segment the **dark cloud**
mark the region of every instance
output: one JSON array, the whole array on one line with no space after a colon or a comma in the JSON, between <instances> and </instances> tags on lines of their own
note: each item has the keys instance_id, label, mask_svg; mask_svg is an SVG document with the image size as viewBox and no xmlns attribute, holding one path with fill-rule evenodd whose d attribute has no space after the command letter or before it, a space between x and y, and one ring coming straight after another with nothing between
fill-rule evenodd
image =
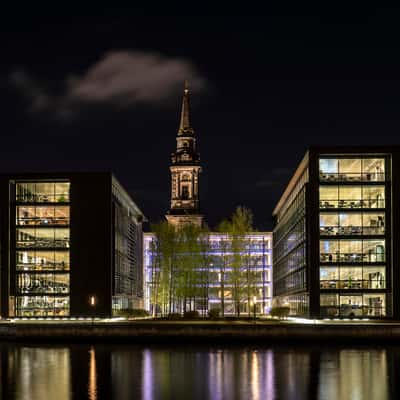
<instances>
[{"instance_id":1,"label":"dark cloud","mask_svg":"<svg viewBox=\"0 0 400 400\"><path fill-rule=\"evenodd\" d=\"M9 83L15 88L22 94L26 97L29 102L29 107L31 111L38 110L48 106L50 100L42 84L38 81L33 78L28 72L23 69L16 69L10 74L9 79Z\"/></svg>"},{"instance_id":2,"label":"dark cloud","mask_svg":"<svg viewBox=\"0 0 400 400\"><path fill-rule=\"evenodd\" d=\"M107 104L122 108L137 105L149 104L157 106L163 106L182 89L184 79L189 79L191 88L195 91L205 89L206 81L191 62L185 59L168 57L159 53L121 50L106 52L100 60L93 64L82 74L64 78L62 93L55 93L48 90L44 82L36 79L23 69L14 70L10 75L9 82L29 100L29 111L34 112L52 111L55 115L62 118L73 117L84 105Z\"/></svg>"}]
</instances>

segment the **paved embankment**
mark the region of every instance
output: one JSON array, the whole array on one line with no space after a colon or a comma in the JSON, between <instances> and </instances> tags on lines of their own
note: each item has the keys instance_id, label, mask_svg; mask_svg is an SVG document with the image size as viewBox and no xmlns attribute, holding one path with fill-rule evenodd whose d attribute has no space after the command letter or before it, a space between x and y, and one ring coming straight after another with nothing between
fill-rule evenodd
<instances>
[{"instance_id":1,"label":"paved embankment","mask_svg":"<svg viewBox=\"0 0 400 400\"><path fill-rule=\"evenodd\" d=\"M172 341L198 340L210 342L217 341L228 341L232 342L246 340L267 342L281 340L289 342L305 340L312 341L377 341L400 340L400 323L368 323L360 322L338 323L327 323L318 321L305 324L282 322L265 323L261 322L254 323L244 322L220 322L188 321L184 322L148 321L89 322L89 321L69 322L60 321L54 322L29 322L20 321L16 322L0 322L0 340L15 340L24 341L32 339L47 340L82 340L86 339L109 340L117 340L124 339L132 342L145 341Z\"/></svg>"}]
</instances>

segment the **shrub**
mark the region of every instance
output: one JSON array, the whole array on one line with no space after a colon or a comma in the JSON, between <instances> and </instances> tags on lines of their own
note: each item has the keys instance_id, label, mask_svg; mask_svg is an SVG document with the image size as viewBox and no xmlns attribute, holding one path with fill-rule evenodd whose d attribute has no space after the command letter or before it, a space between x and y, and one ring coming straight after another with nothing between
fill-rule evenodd
<instances>
[{"instance_id":1,"label":"shrub","mask_svg":"<svg viewBox=\"0 0 400 400\"><path fill-rule=\"evenodd\" d=\"M281 306L283 307L273 307L270 312L271 317L272 316L275 316L281 319L286 317L288 316L290 312L290 308L289 307L285 307Z\"/></svg>"},{"instance_id":2,"label":"shrub","mask_svg":"<svg viewBox=\"0 0 400 400\"><path fill-rule=\"evenodd\" d=\"M182 318L180 313L169 313L167 317L168 320L180 320Z\"/></svg>"},{"instance_id":3,"label":"shrub","mask_svg":"<svg viewBox=\"0 0 400 400\"><path fill-rule=\"evenodd\" d=\"M208 313L209 318L211 319L215 319L219 318L220 314L220 310L216 308L212 309L210 309Z\"/></svg>"},{"instance_id":4,"label":"shrub","mask_svg":"<svg viewBox=\"0 0 400 400\"><path fill-rule=\"evenodd\" d=\"M188 311L184 312L184 318L187 319L195 319L199 318L199 312L197 311Z\"/></svg>"},{"instance_id":5,"label":"shrub","mask_svg":"<svg viewBox=\"0 0 400 400\"><path fill-rule=\"evenodd\" d=\"M114 316L130 318L145 317L149 316L149 312L147 310L141 309L122 309L120 310L115 310L113 314L114 314Z\"/></svg>"}]
</instances>

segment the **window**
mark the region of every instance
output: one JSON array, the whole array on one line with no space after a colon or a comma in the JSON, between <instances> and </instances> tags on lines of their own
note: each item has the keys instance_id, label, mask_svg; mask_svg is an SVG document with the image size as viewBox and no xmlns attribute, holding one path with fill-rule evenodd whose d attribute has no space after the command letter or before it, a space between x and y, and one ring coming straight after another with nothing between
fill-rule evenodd
<instances>
[{"instance_id":1,"label":"window","mask_svg":"<svg viewBox=\"0 0 400 400\"><path fill-rule=\"evenodd\" d=\"M326 236L332 236L343 235L347 236L362 235L383 235L385 232L385 212L375 213L366 212L364 213L348 212L332 213L320 212L320 234Z\"/></svg>"},{"instance_id":2,"label":"window","mask_svg":"<svg viewBox=\"0 0 400 400\"><path fill-rule=\"evenodd\" d=\"M321 316L325 316L332 317L336 316L347 317L360 317L364 316L369 317L381 317L386 315L385 301L386 295L381 293L379 294L342 295L336 294L321 294L320 298Z\"/></svg>"},{"instance_id":3,"label":"window","mask_svg":"<svg viewBox=\"0 0 400 400\"><path fill-rule=\"evenodd\" d=\"M17 237L16 246L18 248L69 248L69 229L61 228L60 229L47 227L42 228L30 227L25 228L17 228L16 233Z\"/></svg>"},{"instance_id":4,"label":"window","mask_svg":"<svg viewBox=\"0 0 400 400\"><path fill-rule=\"evenodd\" d=\"M16 201L26 203L63 203L69 201L70 193L70 182L18 182L16 185Z\"/></svg>"},{"instance_id":5,"label":"window","mask_svg":"<svg viewBox=\"0 0 400 400\"><path fill-rule=\"evenodd\" d=\"M189 199L189 189L188 185L182 185L182 187L181 198L185 200Z\"/></svg>"},{"instance_id":6,"label":"window","mask_svg":"<svg viewBox=\"0 0 400 400\"><path fill-rule=\"evenodd\" d=\"M69 314L69 296L45 296L18 296L16 299L17 314L20 316L64 316Z\"/></svg>"},{"instance_id":7,"label":"window","mask_svg":"<svg viewBox=\"0 0 400 400\"><path fill-rule=\"evenodd\" d=\"M321 174L334 174L338 173L338 160L336 159L331 159L327 158L329 159L320 159L319 163L320 171Z\"/></svg>"},{"instance_id":8,"label":"window","mask_svg":"<svg viewBox=\"0 0 400 400\"><path fill-rule=\"evenodd\" d=\"M17 271L20 270L26 271L33 270L69 270L69 251L54 251L32 250L17 250L16 255L16 261Z\"/></svg>"},{"instance_id":9,"label":"window","mask_svg":"<svg viewBox=\"0 0 400 400\"><path fill-rule=\"evenodd\" d=\"M385 181L385 162L384 158L371 159L355 158L321 158L319 161L319 175L321 181Z\"/></svg>"},{"instance_id":10,"label":"window","mask_svg":"<svg viewBox=\"0 0 400 400\"><path fill-rule=\"evenodd\" d=\"M338 262L345 263L385 263L385 240L372 240L367 239L361 240L349 240L346 239L342 240L320 240L320 261L326 263Z\"/></svg>"},{"instance_id":11,"label":"window","mask_svg":"<svg viewBox=\"0 0 400 400\"><path fill-rule=\"evenodd\" d=\"M17 225L37 225L41 226L56 225L69 225L69 206L17 206Z\"/></svg>"},{"instance_id":12,"label":"window","mask_svg":"<svg viewBox=\"0 0 400 400\"><path fill-rule=\"evenodd\" d=\"M319 193L320 209L327 209L334 208L347 209L385 208L385 186L335 186L327 186L321 185L319 189Z\"/></svg>"},{"instance_id":13,"label":"window","mask_svg":"<svg viewBox=\"0 0 400 400\"><path fill-rule=\"evenodd\" d=\"M22 274L18 274L17 285L17 292L20 294L29 294L33 293L36 294L40 293L53 294L69 294L69 274L48 273L44 274L40 273L24 273Z\"/></svg>"}]
</instances>

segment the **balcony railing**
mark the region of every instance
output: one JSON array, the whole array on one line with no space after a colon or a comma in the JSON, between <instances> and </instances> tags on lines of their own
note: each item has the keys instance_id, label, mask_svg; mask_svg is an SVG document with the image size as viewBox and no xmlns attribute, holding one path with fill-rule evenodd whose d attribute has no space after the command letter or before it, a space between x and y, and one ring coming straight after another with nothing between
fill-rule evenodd
<instances>
[{"instance_id":1,"label":"balcony railing","mask_svg":"<svg viewBox=\"0 0 400 400\"><path fill-rule=\"evenodd\" d=\"M320 280L320 288L323 289L385 289L385 280L381 279L368 280L358 279L347 279L343 280Z\"/></svg>"},{"instance_id":2,"label":"balcony railing","mask_svg":"<svg viewBox=\"0 0 400 400\"><path fill-rule=\"evenodd\" d=\"M29 217L25 218L17 218L17 225L28 225L32 226L32 225L36 226L38 225L42 226L53 225L69 225L70 220L66 217L50 217L46 218L42 217Z\"/></svg>"},{"instance_id":3,"label":"balcony railing","mask_svg":"<svg viewBox=\"0 0 400 400\"><path fill-rule=\"evenodd\" d=\"M16 199L17 202L22 203L68 203L70 199L69 198L69 194L17 194Z\"/></svg>"},{"instance_id":4,"label":"balcony railing","mask_svg":"<svg viewBox=\"0 0 400 400\"><path fill-rule=\"evenodd\" d=\"M53 271L68 271L70 267L68 263L62 262L47 262L45 263L17 263L16 267L18 271L48 271L46 270Z\"/></svg>"},{"instance_id":5,"label":"balcony railing","mask_svg":"<svg viewBox=\"0 0 400 400\"><path fill-rule=\"evenodd\" d=\"M340 209L358 209L373 208L371 209L380 208L385 208L385 199L363 199L365 200L357 199L349 199L347 200L343 199L337 200L339 199L333 199L331 200L320 200L319 204L321 209L339 208Z\"/></svg>"},{"instance_id":6,"label":"balcony railing","mask_svg":"<svg viewBox=\"0 0 400 400\"><path fill-rule=\"evenodd\" d=\"M324 227L320 227L320 235L325 236L337 236L344 235L342 236L373 235L385 235L385 226L326 226Z\"/></svg>"},{"instance_id":7,"label":"balcony railing","mask_svg":"<svg viewBox=\"0 0 400 400\"><path fill-rule=\"evenodd\" d=\"M320 253L320 262L327 263L333 263L337 262L344 263L380 263L385 262L385 253L372 252L374 253Z\"/></svg>"},{"instance_id":8,"label":"balcony railing","mask_svg":"<svg viewBox=\"0 0 400 400\"><path fill-rule=\"evenodd\" d=\"M38 283L36 284L34 283L30 285L22 285L17 287L17 292L20 294L41 294L39 295L46 294L69 294L69 286L65 285L66 286L54 285L54 286L46 284Z\"/></svg>"},{"instance_id":9,"label":"balcony railing","mask_svg":"<svg viewBox=\"0 0 400 400\"><path fill-rule=\"evenodd\" d=\"M333 181L336 182L338 181L343 182L385 182L385 172L376 172L354 173L330 173L320 172L319 179L320 177L320 181L329 182Z\"/></svg>"},{"instance_id":10,"label":"balcony railing","mask_svg":"<svg viewBox=\"0 0 400 400\"><path fill-rule=\"evenodd\" d=\"M17 305L16 315L20 317L39 317L54 316L58 317L63 316L69 316L69 304L59 306L55 306L51 303L47 305L42 303L39 306L35 303L28 300L28 304L21 306ZM18 296L17 298L23 296ZM28 296L24 296L25 298Z\"/></svg>"},{"instance_id":11,"label":"balcony railing","mask_svg":"<svg viewBox=\"0 0 400 400\"><path fill-rule=\"evenodd\" d=\"M17 241L16 246L18 248L69 248L69 239L52 240L50 239L33 239L31 240L21 240Z\"/></svg>"}]
</instances>

